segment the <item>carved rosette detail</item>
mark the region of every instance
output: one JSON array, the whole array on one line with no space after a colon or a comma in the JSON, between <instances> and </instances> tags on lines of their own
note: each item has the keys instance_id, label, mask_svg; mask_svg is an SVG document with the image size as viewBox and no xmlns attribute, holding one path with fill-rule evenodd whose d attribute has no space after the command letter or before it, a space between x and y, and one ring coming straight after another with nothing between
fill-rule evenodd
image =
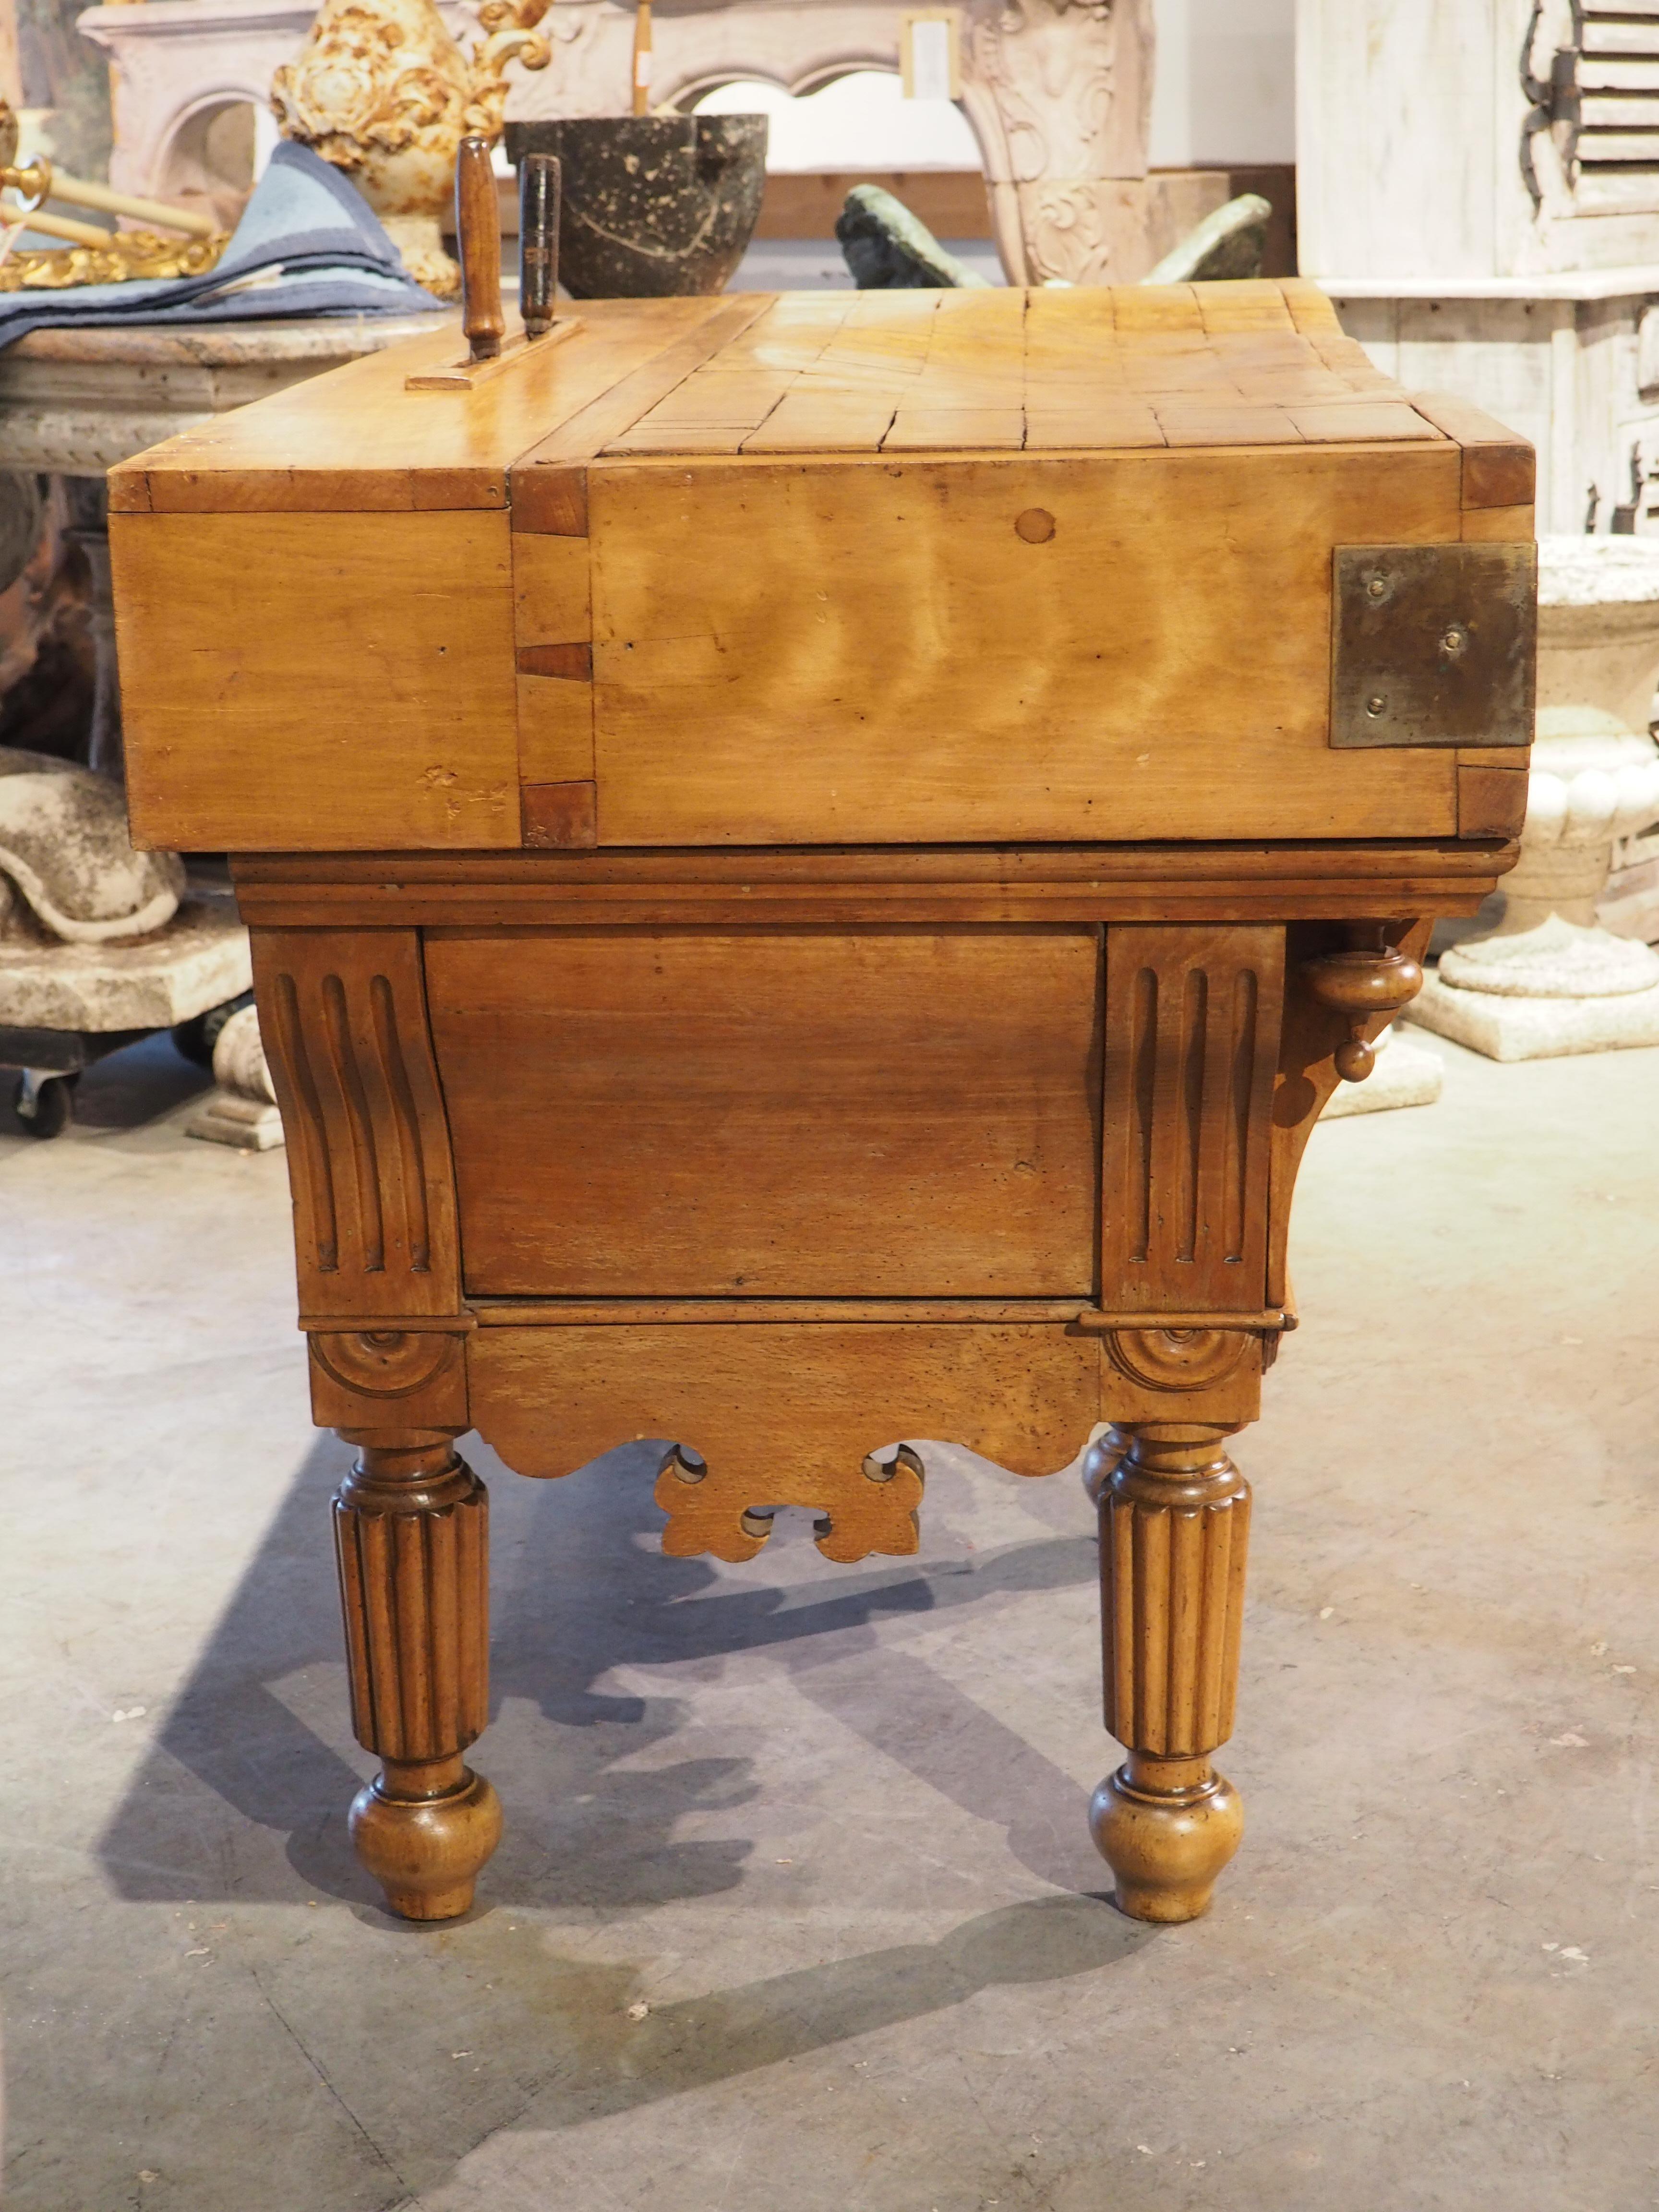
<instances>
[{"instance_id":1,"label":"carved rosette detail","mask_svg":"<svg viewBox=\"0 0 1659 2212\"><path fill-rule=\"evenodd\" d=\"M1203 1389L1224 1381L1237 1369L1250 1340L1250 1332L1224 1328L1164 1328L1151 1325L1143 1328L1111 1330L1106 1334L1107 1348L1113 1363L1127 1377L1147 1388L1178 1393Z\"/></svg>"},{"instance_id":2,"label":"carved rosette detail","mask_svg":"<svg viewBox=\"0 0 1659 2212\"><path fill-rule=\"evenodd\" d=\"M375 1397L395 1398L410 1395L432 1382L452 1356L451 1340L435 1332L413 1333L387 1329L347 1333L316 1333L312 1339L312 1352L326 1374L343 1389Z\"/></svg>"},{"instance_id":3,"label":"carved rosette detail","mask_svg":"<svg viewBox=\"0 0 1659 2212\"><path fill-rule=\"evenodd\" d=\"M689 1447L677 1443L665 1454L653 1492L656 1504L670 1516L661 1540L665 1555L684 1558L707 1553L733 1563L754 1558L770 1536L773 1515L781 1504L797 1504L817 1511L816 1547L824 1557L839 1564L853 1564L873 1553L908 1557L920 1547L918 1512L925 1486L923 1464L910 1446L901 1444L886 1461L872 1454L863 1462L861 1482L830 1483L770 1468L757 1475L712 1468Z\"/></svg>"},{"instance_id":4,"label":"carved rosette detail","mask_svg":"<svg viewBox=\"0 0 1659 2212\"><path fill-rule=\"evenodd\" d=\"M428 0L327 0L296 60L278 69L272 79L271 100L283 136L308 144L334 164L353 172L368 167L375 155L404 155L415 149L440 155L451 135L458 144L469 83L464 59Z\"/></svg>"},{"instance_id":5,"label":"carved rosette detail","mask_svg":"<svg viewBox=\"0 0 1659 2212\"><path fill-rule=\"evenodd\" d=\"M386 1761L412 1763L441 1761L457 1754L481 1734L488 1722L488 1498L484 1486L447 1444L366 1453L334 1500L334 1526L345 1624L353 1725L359 1741Z\"/></svg>"},{"instance_id":6,"label":"carved rosette detail","mask_svg":"<svg viewBox=\"0 0 1659 2212\"><path fill-rule=\"evenodd\" d=\"M1220 1432L1188 1430L1162 1437L1135 1433L1100 1489L1106 1725L1125 1747L1158 1759L1188 1759L1209 1753L1227 1740L1232 1730L1243 1613L1250 1494L1243 1478L1221 1445Z\"/></svg>"}]
</instances>

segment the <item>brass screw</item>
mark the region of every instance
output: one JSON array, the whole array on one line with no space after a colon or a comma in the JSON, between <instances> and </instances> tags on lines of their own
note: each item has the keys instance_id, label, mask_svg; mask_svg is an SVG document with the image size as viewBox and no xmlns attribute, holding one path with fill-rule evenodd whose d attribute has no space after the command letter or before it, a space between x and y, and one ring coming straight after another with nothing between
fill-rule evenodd
<instances>
[{"instance_id":1,"label":"brass screw","mask_svg":"<svg viewBox=\"0 0 1659 2212\"><path fill-rule=\"evenodd\" d=\"M1365 713L1371 718L1380 717L1386 711L1388 702L1383 695L1377 694L1370 696L1365 701Z\"/></svg>"},{"instance_id":2,"label":"brass screw","mask_svg":"<svg viewBox=\"0 0 1659 2212\"><path fill-rule=\"evenodd\" d=\"M1447 629L1441 639L1441 649L1449 655L1455 656L1461 654L1468 644L1468 634L1462 628L1454 625Z\"/></svg>"},{"instance_id":3,"label":"brass screw","mask_svg":"<svg viewBox=\"0 0 1659 2212\"><path fill-rule=\"evenodd\" d=\"M1369 580L1366 587L1368 595L1373 600L1379 600L1386 595L1387 585L1385 580L1380 576L1375 576Z\"/></svg>"}]
</instances>

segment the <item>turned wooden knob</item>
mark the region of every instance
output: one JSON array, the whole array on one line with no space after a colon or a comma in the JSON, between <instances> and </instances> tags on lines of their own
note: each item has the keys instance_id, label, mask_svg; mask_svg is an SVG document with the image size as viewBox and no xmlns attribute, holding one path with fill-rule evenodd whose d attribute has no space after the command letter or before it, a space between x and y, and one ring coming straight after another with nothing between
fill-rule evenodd
<instances>
[{"instance_id":1,"label":"turned wooden knob","mask_svg":"<svg viewBox=\"0 0 1659 2212\"><path fill-rule=\"evenodd\" d=\"M1349 1035L1334 1054L1336 1070L1346 1081L1364 1080L1375 1066L1376 1051L1363 1032L1375 1018L1392 1016L1419 994L1424 978L1418 963L1386 941L1382 923L1352 925L1349 948L1319 956L1304 963L1304 972L1316 1000L1348 1019Z\"/></svg>"},{"instance_id":2,"label":"turned wooden knob","mask_svg":"<svg viewBox=\"0 0 1659 2212\"><path fill-rule=\"evenodd\" d=\"M475 134L461 140L458 153L456 175L456 218L462 277L463 328L473 362L494 359L500 354L505 324L501 301L500 216L489 140Z\"/></svg>"}]
</instances>

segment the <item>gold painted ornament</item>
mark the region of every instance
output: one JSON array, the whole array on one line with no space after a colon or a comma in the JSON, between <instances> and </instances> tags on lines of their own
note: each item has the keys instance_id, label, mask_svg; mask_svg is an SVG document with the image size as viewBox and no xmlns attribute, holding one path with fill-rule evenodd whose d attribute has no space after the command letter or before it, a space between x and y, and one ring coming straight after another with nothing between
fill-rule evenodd
<instances>
[{"instance_id":1,"label":"gold painted ornament","mask_svg":"<svg viewBox=\"0 0 1659 2212\"><path fill-rule=\"evenodd\" d=\"M53 290L130 281L192 276L212 270L229 241L229 233L217 231L210 237L166 238L153 231L135 230L110 233L108 247L80 246L14 252L0 262L0 294L29 290Z\"/></svg>"},{"instance_id":2,"label":"gold painted ornament","mask_svg":"<svg viewBox=\"0 0 1659 2212\"><path fill-rule=\"evenodd\" d=\"M504 70L509 59L537 70L550 60L550 43L536 28L549 0L486 0L479 17L486 34L467 61L431 0L325 0L298 58L277 70L271 83L271 103L283 136L307 145L349 176L398 246L410 276L441 299L459 295L460 271L443 245L441 223L453 196L458 149L463 136L500 137L507 90Z\"/></svg>"}]
</instances>

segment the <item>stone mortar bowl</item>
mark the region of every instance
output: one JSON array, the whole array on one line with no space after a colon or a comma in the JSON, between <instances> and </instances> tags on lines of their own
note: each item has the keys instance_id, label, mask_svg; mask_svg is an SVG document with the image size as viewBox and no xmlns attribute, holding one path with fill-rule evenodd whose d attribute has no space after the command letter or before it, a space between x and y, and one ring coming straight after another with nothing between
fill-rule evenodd
<instances>
[{"instance_id":1,"label":"stone mortar bowl","mask_svg":"<svg viewBox=\"0 0 1659 2212\"><path fill-rule=\"evenodd\" d=\"M559 279L575 299L719 294L733 275L754 232L764 185L768 122L761 115L687 115L538 119L507 123L504 135L508 158L516 165L528 154L551 154L562 161Z\"/></svg>"}]
</instances>

